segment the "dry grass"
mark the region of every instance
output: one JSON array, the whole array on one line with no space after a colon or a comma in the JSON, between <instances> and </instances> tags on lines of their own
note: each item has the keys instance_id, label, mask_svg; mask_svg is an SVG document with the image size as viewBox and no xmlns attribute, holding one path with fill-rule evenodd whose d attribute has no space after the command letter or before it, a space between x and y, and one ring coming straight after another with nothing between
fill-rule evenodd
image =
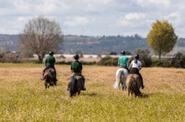
<instances>
[{"instance_id":1,"label":"dry grass","mask_svg":"<svg viewBox=\"0 0 185 122\"><path fill-rule=\"evenodd\" d=\"M84 75L86 78L87 91L83 92L80 96L70 99L66 90L68 77L70 76L70 66L66 65L57 65L58 78L59 82L57 87L45 91L43 83L40 80L43 65L27 64L0 64L0 121L86 121L84 122L95 121L141 121L185 121L185 69L163 68L144 68L141 72L143 76L145 84L145 88L143 92L146 96L142 98L127 97L126 93L118 90L114 90L112 86L115 80L115 73L118 67L89 66L84 66Z\"/></svg>"}]
</instances>

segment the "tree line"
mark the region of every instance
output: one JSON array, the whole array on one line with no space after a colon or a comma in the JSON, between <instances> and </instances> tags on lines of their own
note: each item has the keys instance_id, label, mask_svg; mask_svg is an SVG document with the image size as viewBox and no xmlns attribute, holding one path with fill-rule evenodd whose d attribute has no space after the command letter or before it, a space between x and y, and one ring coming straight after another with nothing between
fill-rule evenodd
<instances>
[{"instance_id":1,"label":"tree line","mask_svg":"<svg viewBox=\"0 0 185 122\"><path fill-rule=\"evenodd\" d=\"M38 62L42 62L44 57L47 52L51 50L55 52L57 52L58 51L62 41L63 41L63 36L62 31L60 25L56 21L43 17L37 17L28 21L25 25L23 31L20 35L19 47L20 51L23 55L31 55L36 54L38 57ZM152 49L154 53L158 55L158 58L161 63L161 56L171 51L176 43L177 39L177 35L175 33L173 26L167 20L161 21L157 20L157 21L153 23L151 29L147 35L147 40L148 46Z\"/></svg>"}]
</instances>

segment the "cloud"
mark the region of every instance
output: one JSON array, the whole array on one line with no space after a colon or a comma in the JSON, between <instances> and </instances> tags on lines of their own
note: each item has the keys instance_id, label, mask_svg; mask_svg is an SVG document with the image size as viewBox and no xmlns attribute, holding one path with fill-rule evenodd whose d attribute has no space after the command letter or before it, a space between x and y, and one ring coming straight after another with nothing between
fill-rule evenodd
<instances>
[{"instance_id":1,"label":"cloud","mask_svg":"<svg viewBox=\"0 0 185 122\"><path fill-rule=\"evenodd\" d=\"M89 18L81 16L74 16L72 17L66 17L66 19L64 21L64 26L72 27L79 26L84 26L88 24L89 24L90 20Z\"/></svg>"},{"instance_id":2,"label":"cloud","mask_svg":"<svg viewBox=\"0 0 185 122\"><path fill-rule=\"evenodd\" d=\"M127 14L123 17L118 20L118 24L119 24L124 27L137 27L143 25L142 23L145 23L147 18L146 14L144 13L129 13Z\"/></svg>"},{"instance_id":3,"label":"cloud","mask_svg":"<svg viewBox=\"0 0 185 122\"><path fill-rule=\"evenodd\" d=\"M1 25L0 33L18 33L22 32L25 23L30 19L37 16L43 16L56 21L59 22L65 34L79 34L96 35L100 35L107 34L105 35L120 34L124 35L127 34L133 34L138 33L142 35L142 36L146 36L151 27L151 24L158 19L161 20L166 19L170 21L173 25L178 35L185 37L185 27L184 23L185 19L184 15L185 7L184 8L185 0L12 0L5 0L7 1L0 0L0 21Z\"/></svg>"},{"instance_id":4,"label":"cloud","mask_svg":"<svg viewBox=\"0 0 185 122\"><path fill-rule=\"evenodd\" d=\"M161 4L162 6L167 6L170 5L171 2L171 0L136 0L137 3L142 6L149 6L152 5L153 6L153 5L156 5L158 6L161 7ZM159 6L160 5L160 6Z\"/></svg>"}]
</instances>

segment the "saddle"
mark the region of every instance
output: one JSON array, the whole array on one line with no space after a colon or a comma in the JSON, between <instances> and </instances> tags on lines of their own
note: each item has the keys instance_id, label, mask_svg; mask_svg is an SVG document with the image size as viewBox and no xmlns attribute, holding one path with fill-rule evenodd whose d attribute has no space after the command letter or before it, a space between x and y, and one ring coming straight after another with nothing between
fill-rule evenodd
<instances>
[{"instance_id":1,"label":"saddle","mask_svg":"<svg viewBox=\"0 0 185 122\"><path fill-rule=\"evenodd\" d=\"M75 76L75 80L76 79L78 80L82 78L82 76Z\"/></svg>"}]
</instances>

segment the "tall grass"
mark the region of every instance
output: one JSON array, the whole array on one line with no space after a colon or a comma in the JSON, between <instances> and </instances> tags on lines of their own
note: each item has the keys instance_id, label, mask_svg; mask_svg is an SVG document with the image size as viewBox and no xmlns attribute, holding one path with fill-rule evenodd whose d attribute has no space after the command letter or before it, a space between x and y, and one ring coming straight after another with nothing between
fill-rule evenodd
<instances>
[{"instance_id":1,"label":"tall grass","mask_svg":"<svg viewBox=\"0 0 185 122\"><path fill-rule=\"evenodd\" d=\"M173 121L185 121L185 88L184 90L185 82L185 69L173 69L151 68L142 69L142 74L144 78L146 88L142 92L145 94L143 98L128 97L126 92L112 89L116 67L89 66L85 66L84 73L86 80L87 91L83 92L80 96L70 98L66 90L67 86L67 81L70 74L70 67L67 65L58 65L57 67L59 83L57 87L46 90L44 88L43 82L39 80L42 69L40 65L32 67L26 66L14 66L6 64L8 66L0 68L0 120L5 122L10 121L14 122L21 121L36 121L40 122L51 121L57 121L82 122L80 121L89 122L110 122L114 121L118 122L129 121Z\"/></svg>"}]
</instances>

